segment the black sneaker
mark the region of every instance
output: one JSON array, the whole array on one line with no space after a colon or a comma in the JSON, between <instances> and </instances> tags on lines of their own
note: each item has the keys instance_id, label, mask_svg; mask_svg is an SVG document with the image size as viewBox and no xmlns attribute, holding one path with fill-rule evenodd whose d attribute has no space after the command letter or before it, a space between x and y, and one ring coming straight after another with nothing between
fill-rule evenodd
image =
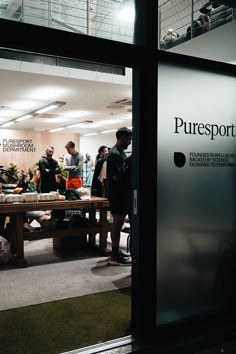
<instances>
[{"instance_id":1,"label":"black sneaker","mask_svg":"<svg viewBox=\"0 0 236 354\"><path fill-rule=\"evenodd\" d=\"M129 257L123 257L119 254L116 256L111 255L108 260L108 264L116 266L130 266L132 262L131 257L127 258Z\"/></svg>"}]
</instances>

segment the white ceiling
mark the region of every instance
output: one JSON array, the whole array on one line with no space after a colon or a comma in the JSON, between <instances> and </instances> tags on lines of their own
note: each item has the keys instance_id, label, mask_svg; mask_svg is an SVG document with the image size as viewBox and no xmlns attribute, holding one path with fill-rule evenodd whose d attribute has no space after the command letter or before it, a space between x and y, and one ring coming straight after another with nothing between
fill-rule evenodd
<instances>
[{"instance_id":1,"label":"white ceiling","mask_svg":"<svg viewBox=\"0 0 236 354\"><path fill-rule=\"evenodd\" d=\"M112 129L116 129L122 126L131 126L132 114L127 111L132 107L126 104L113 104L118 101L125 99L132 100L132 87L128 85L85 80L21 72L6 70L0 70L0 85L1 89L0 104L0 125L11 120L31 112L55 101L63 101L67 104L40 115L21 122L17 122L9 127L0 129L28 130L45 131L77 123L86 120L90 120L94 122L93 124L88 124L84 127L65 128L65 132L79 133L83 134L97 132ZM92 126L96 123L102 123L105 120L107 124L96 126ZM115 107L112 108L106 108L111 105ZM121 122L115 122L117 118ZM49 113L49 117L45 116Z\"/></svg>"}]
</instances>

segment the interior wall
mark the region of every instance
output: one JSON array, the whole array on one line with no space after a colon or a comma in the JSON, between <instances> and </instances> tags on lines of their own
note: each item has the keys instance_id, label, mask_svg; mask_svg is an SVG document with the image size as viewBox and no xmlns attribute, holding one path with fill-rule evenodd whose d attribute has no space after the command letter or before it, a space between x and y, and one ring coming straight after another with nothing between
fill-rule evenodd
<instances>
[{"instance_id":1,"label":"interior wall","mask_svg":"<svg viewBox=\"0 0 236 354\"><path fill-rule=\"evenodd\" d=\"M111 133L102 134L98 134L93 136L81 137L80 144L80 149L82 154L84 155L89 152L91 156L94 161L98 152L98 148L103 145L105 145L109 147L112 147L116 142L115 132L111 132Z\"/></svg>"},{"instance_id":2,"label":"interior wall","mask_svg":"<svg viewBox=\"0 0 236 354\"><path fill-rule=\"evenodd\" d=\"M80 141L80 150L83 155L87 154L88 152L91 156L94 161L98 152L98 148L103 145L105 145L109 148L113 147L115 145L116 141L116 133L114 130L114 132L102 134L98 134L93 136L89 136L85 137L81 136ZM128 147L127 152L131 152L132 150L132 144Z\"/></svg>"},{"instance_id":3,"label":"interior wall","mask_svg":"<svg viewBox=\"0 0 236 354\"><path fill-rule=\"evenodd\" d=\"M59 157L61 157L67 153L65 148L65 144L70 140L74 141L78 150L80 149L80 134L66 133L59 133L41 132L21 130L0 130L0 145L1 157L0 164L7 168L10 162L16 163L19 171L23 170L26 171L30 168L33 169L37 166L35 165L44 154L45 150L48 145L52 145L55 149L54 155L53 157L60 163Z\"/></svg>"}]
</instances>

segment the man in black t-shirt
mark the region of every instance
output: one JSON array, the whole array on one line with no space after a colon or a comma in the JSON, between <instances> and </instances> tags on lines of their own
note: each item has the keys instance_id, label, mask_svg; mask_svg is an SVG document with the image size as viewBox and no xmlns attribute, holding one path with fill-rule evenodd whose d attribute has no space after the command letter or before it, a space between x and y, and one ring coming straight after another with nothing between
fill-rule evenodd
<instances>
[{"instance_id":1,"label":"man in black t-shirt","mask_svg":"<svg viewBox=\"0 0 236 354\"><path fill-rule=\"evenodd\" d=\"M52 146L48 146L45 152L45 156L42 157L39 162L39 167L41 175L41 192L43 193L47 193L51 191L56 191L57 188L55 175L61 173L58 163L55 159L52 158L54 152L54 148Z\"/></svg>"},{"instance_id":2,"label":"man in black t-shirt","mask_svg":"<svg viewBox=\"0 0 236 354\"><path fill-rule=\"evenodd\" d=\"M110 258L109 263L113 265L128 265L131 263L131 259L123 256L123 255L119 249L120 239L120 232L125 220L125 218L129 211L129 200L127 190L127 179L126 175L125 164L127 157L124 151L131 144L132 136L132 131L129 129L124 127L119 129L116 133L117 142L110 150L108 154L107 163L108 194L108 198L110 203L110 210L113 217L113 221L111 233L112 245L112 253Z\"/></svg>"}]
</instances>

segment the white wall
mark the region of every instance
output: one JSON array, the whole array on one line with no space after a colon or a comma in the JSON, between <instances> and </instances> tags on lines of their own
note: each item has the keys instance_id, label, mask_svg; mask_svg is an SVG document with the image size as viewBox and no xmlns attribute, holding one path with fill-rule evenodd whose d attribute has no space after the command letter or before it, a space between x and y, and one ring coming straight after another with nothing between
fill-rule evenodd
<instances>
[{"instance_id":1,"label":"white wall","mask_svg":"<svg viewBox=\"0 0 236 354\"><path fill-rule=\"evenodd\" d=\"M98 148L102 145L107 145L108 147L112 147L116 142L115 132L111 132L113 133L99 134L93 136L83 137L80 138L80 151L84 156L86 153L90 153L94 161L97 154Z\"/></svg>"},{"instance_id":2,"label":"white wall","mask_svg":"<svg viewBox=\"0 0 236 354\"><path fill-rule=\"evenodd\" d=\"M86 153L90 153L92 158L95 160L95 158L97 154L98 148L102 145L107 145L105 146L112 147L116 142L116 138L115 133L117 132L113 132L111 133L99 134L92 136L85 137L81 136L80 139L80 152L85 155ZM132 151L132 145L130 145L127 150L128 151Z\"/></svg>"},{"instance_id":3,"label":"white wall","mask_svg":"<svg viewBox=\"0 0 236 354\"><path fill-rule=\"evenodd\" d=\"M184 43L173 48L168 51L192 56L223 62L229 62L233 63L236 59L236 40L235 42L236 34L236 21L233 21L202 35Z\"/></svg>"}]
</instances>

